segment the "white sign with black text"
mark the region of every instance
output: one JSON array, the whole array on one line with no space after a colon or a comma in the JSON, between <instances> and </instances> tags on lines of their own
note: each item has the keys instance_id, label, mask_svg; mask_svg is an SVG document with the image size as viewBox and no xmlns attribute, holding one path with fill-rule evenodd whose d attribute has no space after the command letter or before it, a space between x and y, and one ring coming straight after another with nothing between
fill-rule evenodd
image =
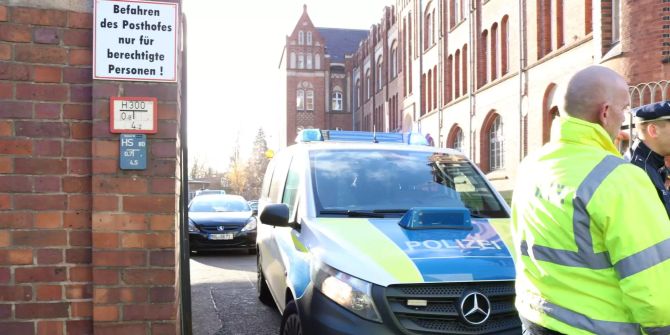
<instances>
[{"instance_id":1,"label":"white sign with black text","mask_svg":"<svg viewBox=\"0 0 670 335\"><path fill-rule=\"evenodd\" d=\"M95 0L95 13L93 79L116 80L150 81L176 82L177 69L178 4L165 2L102 0Z\"/></svg>"}]
</instances>

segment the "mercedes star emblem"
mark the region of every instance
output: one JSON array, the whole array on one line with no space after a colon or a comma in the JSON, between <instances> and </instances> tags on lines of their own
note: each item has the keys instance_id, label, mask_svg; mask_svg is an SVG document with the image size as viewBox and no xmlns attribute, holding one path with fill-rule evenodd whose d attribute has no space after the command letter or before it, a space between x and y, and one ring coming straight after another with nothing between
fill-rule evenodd
<instances>
[{"instance_id":1,"label":"mercedes star emblem","mask_svg":"<svg viewBox=\"0 0 670 335\"><path fill-rule=\"evenodd\" d=\"M479 325L485 322L489 317L491 313L491 305L487 297L481 293L477 292L471 292L463 297L460 304L460 313L464 321L473 326Z\"/></svg>"}]
</instances>

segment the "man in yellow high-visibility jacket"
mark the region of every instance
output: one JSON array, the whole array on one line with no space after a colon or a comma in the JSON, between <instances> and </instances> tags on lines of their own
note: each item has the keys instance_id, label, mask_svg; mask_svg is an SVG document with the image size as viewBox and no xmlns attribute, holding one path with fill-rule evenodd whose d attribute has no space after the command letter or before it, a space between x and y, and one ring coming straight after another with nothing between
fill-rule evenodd
<instances>
[{"instance_id":1,"label":"man in yellow high-visibility jacket","mask_svg":"<svg viewBox=\"0 0 670 335\"><path fill-rule=\"evenodd\" d=\"M629 102L627 84L621 76L606 67L590 66L576 73L569 82L565 96L564 114L552 126L551 141L524 160L518 172L519 177L512 200L512 231L517 257L516 306L528 334L670 334L670 221L652 183L641 169L623 160L613 143L624 119Z\"/></svg>"}]
</instances>

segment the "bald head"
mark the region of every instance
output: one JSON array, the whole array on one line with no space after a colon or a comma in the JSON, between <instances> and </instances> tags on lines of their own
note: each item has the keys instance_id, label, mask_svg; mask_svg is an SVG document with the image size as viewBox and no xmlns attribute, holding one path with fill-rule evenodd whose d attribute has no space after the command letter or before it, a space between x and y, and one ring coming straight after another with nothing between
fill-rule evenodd
<instances>
[{"instance_id":1,"label":"bald head","mask_svg":"<svg viewBox=\"0 0 670 335\"><path fill-rule=\"evenodd\" d=\"M598 123L598 113L603 105L613 103L616 96L621 94L623 90L627 95L627 85L624 79L616 72L604 66L589 66L575 74L569 81L565 96L565 112L570 116L586 120L591 122Z\"/></svg>"},{"instance_id":2,"label":"bald head","mask_svg":"<svg viewBox=\"0 0 670 335\"><path fill-rule=\"evenodd\" d=\"M613 140L618 134L625 118L625 111L629 105L628 86L625 80L617 72L602 66L589 66L575 74L569 81L565 96L564 110L570 116L601 125Z\"/></svg>"}]
</instances>

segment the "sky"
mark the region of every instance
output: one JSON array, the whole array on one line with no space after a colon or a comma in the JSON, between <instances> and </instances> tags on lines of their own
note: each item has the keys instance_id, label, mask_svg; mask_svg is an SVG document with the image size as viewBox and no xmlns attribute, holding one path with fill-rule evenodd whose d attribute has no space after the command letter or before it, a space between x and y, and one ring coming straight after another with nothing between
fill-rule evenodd
<instances>
[{"instance_id":1,"label":"sky","mask_svg":"<svg viewBox=\"0 0 670 335\"><path fill-rule=\"evenodd\" d=\"M196 160L222 172L225 171L236 142L240 143L241 154L248 157L259 128L263 128L270 149L279 148L279 136L285 117L285 73L279 67L286 36L291 33L302 14L304 3L315 27L367 29L381 20L384 7L393 5L395 0L340 0L336 1L314 0L310 1L284 0L232 1L208 0L182 0L182 6L187 19L188 80L188 136L189 166Z\"/></svg>"}]
</instances>

